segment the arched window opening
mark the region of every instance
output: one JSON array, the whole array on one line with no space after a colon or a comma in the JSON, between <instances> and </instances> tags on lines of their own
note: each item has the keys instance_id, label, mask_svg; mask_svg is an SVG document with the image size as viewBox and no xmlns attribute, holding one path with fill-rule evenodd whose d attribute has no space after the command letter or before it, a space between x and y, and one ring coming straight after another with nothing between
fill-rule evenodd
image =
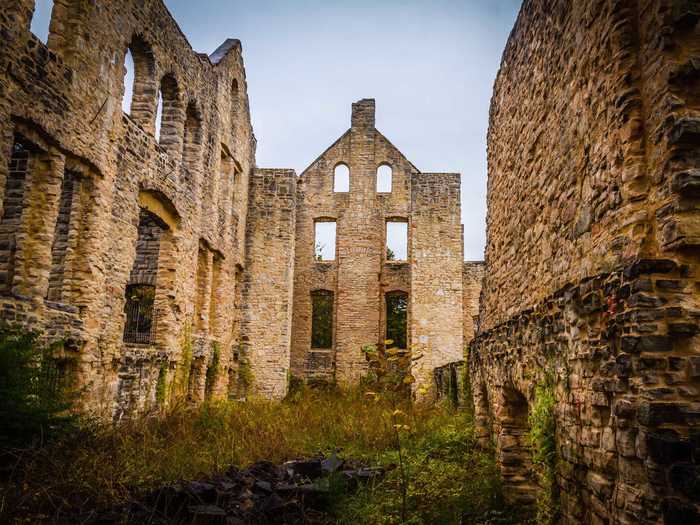
<instances>
[{"instance_id":1,"label":"arched window opening","mask_svg":"<svg viewBox=\"0 0 700 525\"><path fill-rule=\"evenodd\" d=\"M392 167L386 164L378 166L377 173L377 187L376 191L379 193L390 193L392 190Z\"/></svg>"},{"instance_id":2,"label":"arched window opening","mask_svg":"<svg viewBox=\"0 0 700 525\"><path fill-rule=\"evenodd\" d=\"M182 113L180 108L179 93L177 83L173 75L167 74L161 80L157 106L156 127L156 131L155 135L158 142L165 147L179 144L180 138L180 126L182 119Z\"/></svg>"},{"instance_id":3,"label":"arched window opening","mask_svg":"<svg viewBox=\"0 0 700 525\"><path fill-rule=\"evenodd\" d=\"M400 291L388 292L385 297L386 307L386 339L391 341L388 345L401 349L407 349L407 323L408 301L408 294Z\"/></svg>"},{"instance_id":4,"label":"arched window opening","mask_svg":"<svg viewBox=\"0 0 700 525\"><path fill-rule=\"evenodd\" d=\"M54 4L53 0L35 0L35 7L30 27L30 31L45 44L48 42L49 32Z\"/></svg>"},{"instance_id":5,"label":"arched window opening","mask_svg":"<svg viewBox=\"0 0 700 525\"><path fill-rule=\"evenodd\" d=\"M335 167L334 174L334 192L349 192L350 186L350 171L347 165L343 164L339 164Z\"/></svg>"},{"instance_id":6,"label":"arched window opening","mask_svg":"<svg viewBox=\"0 0 700 525\"><path fill-rule=\"evenodd\" d=\"M408 254L408 222L393 220L386 223L386 261L406 261Z\"/></svg>"},{"instance_id":7,"label":"arched window opening","mask_svg":"<svg viewBox=\"0 0 700 525\"><path fill-rule=\"evenodd\" d=\"M201 241L198 253L196 275L195 298L195 329L199 332L204 332L206 325L206 320L204 315L206 303L207 286L209 279L209 251L206 246Z\"/></svg>"},{"instance_id":8,"label":"arched window opening","mask_svg":"<svg viewBox=\"0 0 700 525\"><path fill-rule=\"evenodd\" d=\"M537 486L533 473L532 456L532 447L529 439L530 431L530 425L528 419L529 409L528 402L524 395L513 387L503 386L501 403L502 420L508 421L508 425L501 425L500 432L497 438L497 456L499 464L508 466L508 472L504 472L504 484L507 489L508 498L515 504L524 504L534 502L536 498Z\"/></svg>"},{"instance_id":9,"label":"arched window opening","mask_svg":"<svg viewBox=\"0 0 700 525\"><path fill-rule=\"evenodd\" d=\"M336 243L336 222L331 220L317 220L315 224L314 257L316 261L331 261L335 259Z\"/></svg>"},{"instance_id":10,"label":"arched window opening","mask_svg":"<svg viewBox=\"0 0 700 525\"><path fill-rule=\"evenodd\" d=\"M156 90L155 71L155 60L150 46L139 36L134 36L125 53L124 62L124 95L122 101L122 110L146 130L152 130L153 118L156 108L156 101L153 96Z\"/></svg>"},{"instance_id":11,"label":"arched window opening","mask_svg":"<svg viewBox=\"0 0 700 525\"><path fill-rule=\"evenodd\" d=\"M195 175L199 167L202 138L201 125L201 119L195 104L192 102L187 106L183 138L182 164L183 170L183 177L186 183L191 183L196 179Z\"/></svg>"},{"instance_id":12,"label":"arched window opening","mask_svg":"<svg viewBox=\"0 0 700 525\"><path fill-rule=\"evenodd\" d=\"M324 290L316 290L311 293L312 305L312 327L311 348L316 349L331 349L333 345L333 321L334 295L332 291Z\"/></svg>"},{"instance_id":13,"label":"arched window opening","mask_svg":"<svg viewBox=\"0 0 700 525\"><path fill-rule=\"evenodd\" d=\"M123 112L129 115L131 114L131 108L133 97L133 93L135 77L135 66L133 56L130 49L127 50L124 61L125 72L124 79L124 92L122 100L122 108Z\"/></svg>"},{"instance_id":14,"label":"arched window opening","mask_svg":"<svg viewBox=\"0 0 700 525\"><path fill-rule=\"evenodd\" d=\"M161 133L163 114L163 100L162 89L158 93L156 108L155 133L156 140L160 143L161 141Z\"/></svg>"},{"instance_id":15,"label":"arched window opening","mask_svg":"<svg viewBox=\"0 0 700 525\"><path fill-rule=\"evenodd\" d=\"M154 214L142 208L140 212L135 257L126 291L124 341L128 343L153 344L155 340L157 320L155 314L156 284L159 265L161 239L168 227L161 219Z\"/></svg>"}]
</instances>

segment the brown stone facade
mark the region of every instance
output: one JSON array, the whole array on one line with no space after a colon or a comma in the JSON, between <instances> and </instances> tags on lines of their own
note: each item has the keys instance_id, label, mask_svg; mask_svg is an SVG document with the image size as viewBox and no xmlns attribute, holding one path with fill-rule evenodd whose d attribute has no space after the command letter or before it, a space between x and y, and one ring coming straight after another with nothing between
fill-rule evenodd
<instances>
[{"instance_id":1,"label":"brown stone facade","mask_svg":"<svg viewBox=\"0 0 700 525\"><path fill-rule=\"evenodd\" d=\"M462 357L464 297L475 307L476 284L463 288L462 250L458 174L421 173L374 128L374 100L363 100L353 106L351 129L298 178L292 169L259 169L255 162L256 140L251 129L241 43L229 39L210 56L194 52L161 0L95 2L55 0L46 44L29 31L34 9L33 0L0 0L0 241L0 319L41 331L64 344L54 357L70 381L85 388L84 407L117 419L160 406L180 394L197 403L208 397L285 396L290 372L353 383L366 371L361 345L385 339L386 298L410 301L407 314L408 340L426 351L417 373L423 382L430 382L432 368ZM311 350L311 293L320 291L333 311L333 332L327 348ZM333 262L316 262L314 255L314 222L320 219L337 221L337 251ZM385 222L404 222L409 230L406 261L385 260ZM350 170L350 191L333 193L333 168L342 161ZM379 165L393 168L391 188L377 192L376 174ZM133 90L126 113L121 108L127 92L127 51L133 62Z\"/></svg>"},{"instance_id":2,"label":"brown stone facade","mask_svg":"<svg viewBox=\"0 0 700 525\"><path fill-rule=\"evenodd\" d=\"M539 489L532 473L528 415L536 398L535 386L551 382L556 396L556 473L563 523L697 523L700 518L700 388L698 323L700 319L698 210L699 111L697 90L700 11L692 1L558 1L526 0L507 44L492 98L488 139L488 204L486 265L477 335L471 346L469 363L479 432L484 443L493 443L512 499L531 502Z\"/></svg>"},{"instance_id":3,"label":"brown stone facade","mask_svg":"<svg viewBox=\"0 0 700 525\"><path fill-rule=\"evenodd\" d=\"M235 380L241 335L237 275L245 265L245 235L249 181L253 177L255 142L250 123L240 42L229 39L210 57L194 52L161 1L119 2L55 1L47 45L29 31L34 7L33 0L3 0L0 4L0 201L0 264L2 319L44 331L51 338L65 342L58 358L85 388L84 405L117 418L154 406L176 391L185 391L195 402L209 395L225 396L230 377ZM135 74L130 114L122 112L126 49L133 55ZM158 93L162 100L159 138L155 136ZM207 380L207 369L214 365L221 372Z\"/></svg>"},{"instance_id":4,"label":"brown stone facade","mask_svg":"<svg viewBox=\"0 0 700 525\"><path fill-rule=\"evenodd\" d=\"M356 382L368 369L362 345L381 343L387 336L387 302L393 294L403 294L407 299L406 345L424 356L414 369L418 384L432 388L434 368L462 359L464 342L463 327L465 317L462 300L469 300L468 336L472 333L471 315L475 315L480 286L480 272L462 264L462 232L460 222L460 175L421 172L375 128L375 100L365 99L353 104L350 128L300 175L297 187L296 227L292 324L291 369L295 375L309 379L336 379L341 385ZM312 339L313 296L321 291L332 300L332 336L322 348L315 348ZM318 260L315 254L315 226L318 221L335 223L336 234L335 256L330 260ZM407 223L406 257L395 261L386 253L387 222ZM335 192L334 173L339 164L349 169L349 187ZM383 165L391 168L391 187L378 187L378 171Z\"/></svg>"}]
</instances>

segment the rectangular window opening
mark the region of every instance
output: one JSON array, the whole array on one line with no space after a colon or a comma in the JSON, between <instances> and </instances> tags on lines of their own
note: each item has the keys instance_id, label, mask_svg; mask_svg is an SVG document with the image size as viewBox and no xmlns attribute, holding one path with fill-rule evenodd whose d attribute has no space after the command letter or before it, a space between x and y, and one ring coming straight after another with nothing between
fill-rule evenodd
<instances>
[{"instance_id":1,"label":"rectangular window opening","mask_svg":"<svg viewBox=\"0 0 700 525\"><path fill-rule=\"evenodd\" d=\"M215 254L213 258L212 269L212 278L210 299L209 308L209 332L211 337L216 337L218 328L218 306L220 289L221 258L219 255Z\"/></svg>"},{"instance_id":2,"label":"rectangular window opening","mask_svg":"<svg viewBox=\"0 0 700 525\"><path fill-rule=\"evenodd\" d=\"M5 184L3 202L3 213L0 222L0 282L5 292L9 292L13 285L15 265L15 257L17 249L19 231L21 227L24 205L26 185L36 151L31 143L26 142L21 136L16 136L11 155L8 168L8 173Z\"/></svg>"},{"instance_id":3,"label":"rectangular window opening","mask_svg":"<svg viewBox=\"0 0 700 525\"><path fill-rule=\"evenodd\" d=\"M391 292L386 294L386 339L391 341L391 343L387 343L389 346L401 349L407 349L407 323L408 295L404 292Z\"/></svg>"},{"instance_id":4,"label":"rectangular window opening","mask_svg":"<svg viewBox=\"0 0 700 525\"><path fill-rule=\"evenodd\" d=\"M125 306L126 320L124 330L123 340L128 343L155 344L157 322L155 307L156 285L159 262L161 238L167 227L159 218L143 208L140 212L135 256L129 280L125 292L126 299Z\"/></svg>"},{"instance_id":5,"label":"rectangular window opening","mask_svg":"<svg viewBox=\"0 0 700 525\"><path fill-rule=\"evenodd\" d=\"M46 298L50 301L64 301L64 280L66 273L67 256L69 249L71 229L75 229L71 222L71 216L73 212L74 202L80 182L79 175L75 171L65 170L62 182L58 214L54 230L54 237L52 247L52 264L49 279L49 286Z\"/></svg>"},{"instance_id":6,"label":"rectangular window opening","mask_svg":"<svg viewBox=\"0 0 700 525\"><path fill-rule=\"evenodd\" d=\"M386 261L407 261L408 257L408 222L388 221L386 224Z\"/></svg>"},{"instance_id":7,"label":"rectangular window opening","mask_svg":"<svg viewBox=\"0 0 700 525\"><path fill-rule=\"evenodd\" d=\"M331 261L335 260L336 242L336 221L316 221L315 226L314 255L316 261Z\"/></svg>"},{"instance_id":8,"label":"rectangular window opening","mask_svg":"<svg viewBox=\"0 0 700 525\"><path fill-rule=\"evenodd\" d=\"M208 255L206 247L200 245L197 258L195 300L195 327L198 332L202 332L205 327L204 309L205 305L207 283L209 270L208 265Z\"/></svg>"},{"instance_id":9,"label":"rectangular window opening","mask_svg":"<svg viewBox=\"0 0 700 525\"><path fill-rule=\"evenodd\" d=\"M333 344L333 314L334 296L333 292L325 290L318 290L311 293L312 305L312 327L311 348L318 349L331 349Z\"/></svg>"}]
</instances>

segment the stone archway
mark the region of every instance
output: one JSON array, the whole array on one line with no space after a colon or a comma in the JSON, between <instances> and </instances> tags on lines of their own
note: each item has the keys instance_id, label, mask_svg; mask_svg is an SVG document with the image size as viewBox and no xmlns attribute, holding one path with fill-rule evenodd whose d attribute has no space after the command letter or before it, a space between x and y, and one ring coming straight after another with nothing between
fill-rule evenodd
<instances>
[{"instance_id":1,"label":"stone archway","mask_svg":"<svg viewBox=\"0 0 700 525\"><path fill-rule=\"evenodd\" d=\"M531 504L535 501L538 488L534 477L531 448L529 443L528 402L525 396L515 388L506 386L502 389L498 411L498 433L496 443L496 455L506 489L507 500L511 503Z\"/></svg>"}]
</instances>

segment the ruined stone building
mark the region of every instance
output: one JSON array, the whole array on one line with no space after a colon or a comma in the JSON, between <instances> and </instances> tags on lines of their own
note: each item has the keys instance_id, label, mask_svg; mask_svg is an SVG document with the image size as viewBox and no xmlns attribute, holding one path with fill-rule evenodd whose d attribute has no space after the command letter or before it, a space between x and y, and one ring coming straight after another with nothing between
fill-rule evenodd
<instances>
[{"instance_id":1,"label":"ruined stone building","mask_svg":"<svg viewBox=\"0 0 700 525\"><path fill-rule=\"evenodd\" d=\"M566 1L526 0L507 44L493 92L488 139L488 204L486 265L477 335L470 352L470 368L480 437L485 444L493 443L511 498L531 502L538 489L532 470L528 415L536 401L536 385L553 388L556 396L556 476L563 522L600 524L699 523L700 445L700 213L700 32L698 3L672 0Z\"/></svg>"},{"instance_id":2,"label":"ruined stone building","mask_svg":"<svg viewBox=\"0 0 700 525\"><path fill-rule=\"evenodd\" d=\"M84 387L83 402L89 408L120 417L161 404L179 393L196 402L207 397L240 397L246 393L281 398L286 392L290 371L303 377L355 382L367 367L360 346L393 336L403 345L421 346L425 355L417 370L420 382L430 387L432 369L462 356L464 341L472 335L480 264L462 264L459 174L422 174L374 128L374 101L364 99L353 106L351 128L298 178L293 170L257 168L240 42L229 39L210 56L194 52L161 0L82 1L55 0L46 43L32 33L34 0L0 0L0 319L41 331L52 341L62 342L55 352L56 373L66 381ZM338 224L333 261L319 260L315 250L315 228L322 223ZM405 261L386 256L385 232L397 223L406 235ZM344 191L334 189L334 171L346 168L350 186ZM389 170L390 185L377 189L377 173ZM133 79L125 78L127 61L133 61ZM399 314L397 322L387 323L387 311Z\"/></svg>"}]
</instances>

